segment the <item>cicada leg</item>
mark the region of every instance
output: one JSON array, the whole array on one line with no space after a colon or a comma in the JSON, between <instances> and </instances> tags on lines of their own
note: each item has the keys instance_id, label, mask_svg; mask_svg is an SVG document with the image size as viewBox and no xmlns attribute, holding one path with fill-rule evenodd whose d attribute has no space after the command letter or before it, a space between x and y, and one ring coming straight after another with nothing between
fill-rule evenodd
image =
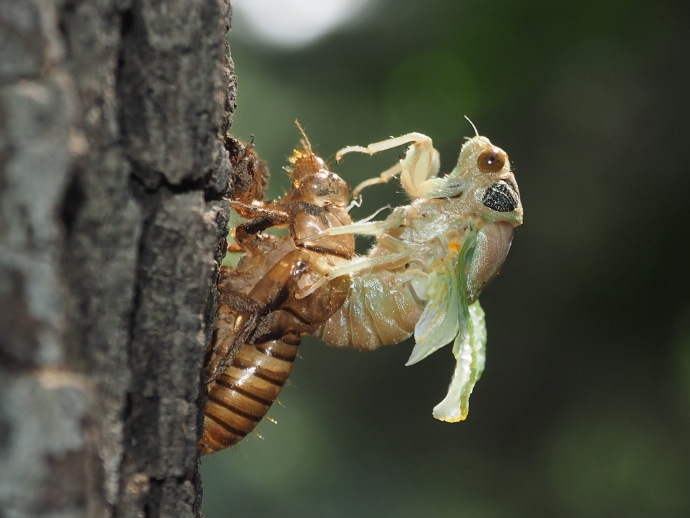
<instances>
[{"instance_id":1,"label":"cicada leg","mask_svg":"<svg viewBox=\"0 0 690 518\"><path fill-rule=\"evenodd\" d=\"M399 163L383 172L377 178L373 178L361 183L353 192L353 197L357 197L363 188L386 182L400 173L402 186L411 198L421 198L426 190L423 185L427 180L436 176L440 168L440 159L438 151L433 148L433 143L431 138L420 133L413 132L397 137L363 146L349 146L340 150L335 154L338 162L344 155L351 152L358 152L371 155L409 143L413 143Z\"/></svg>"},{"instance_id":2,"label":"cicada leg","mask_svg":"<svg viewBox=\"0 0 690 518\"><path fill-rule=\"evenodd\" d=\"M352 262L350 265L340 268L326 274L306 290L298 294L295 298L300 299L310 295L326 283L342 276L365 270L370 270L378 268L393 269L409 260L410 254L409 249L401 252L388 254L373 258L365 258L361 260Z\"/></svg>"},{"instance_id":3,"label":"cicada leg","mask_svg":"<svg viewBox=\"0 0 690 518\"><path fill-rule=\"evenodd\" d=\"M341 235L346 234L369 235L379 235L388 230L398 227L404 223L406 216L406 212L404 207L399 207L394 210L386 220L369 222L367 219L349 225L345 225L337 227L331 227L311 236L311 238L328 235ZM297 243L301 244L302 240Z\"/></svg>"},{"instance_id":4,"label":"cicada leg","mask_svg":"<svg viewBox=\"0 0 690 518\"><path fill-rule=\"evenodd\" d=\"M380 174L379 177L371 178L362 182L355 187L352 192L352 198L357 199L361 193L361 191L367 187L378 184L382 183L386 183L396 176L402 172L402 167L400 163L398 163L393 166Z\"/></svg>"},{"instance_id":5,"label":"cicada leg","mask_svg":"<svg viewBox=\"0 0 690 518\"><path fill-rule=\"evenodd\" d=\"M269 228L284 226L290 222L290 215L283 211L270 208L248 205L240 202L230 201L230 205L240 216L250 219L236 226L234 230L234 238L240 251L245 251L251 253L260 253L259 249L260 243L267 238L260 233Z\"/></svg>"}]
</instances>

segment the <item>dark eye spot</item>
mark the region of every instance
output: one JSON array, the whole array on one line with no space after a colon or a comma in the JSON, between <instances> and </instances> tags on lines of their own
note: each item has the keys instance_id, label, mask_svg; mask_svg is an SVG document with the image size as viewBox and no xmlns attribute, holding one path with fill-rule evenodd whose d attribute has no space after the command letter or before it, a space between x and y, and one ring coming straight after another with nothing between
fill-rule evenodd
<instances>
[{"instance_id":1,"label":"dark eye spot","mask_svg":"<svg viewBox=\"0 0 690 518\"><path fill-rule=\"evenodd\" d=\"M501 149L496 148L484 151L480 154L477 160L477 165L480 171L484 173L498 172L504 168L508 156Z\"/></svg>"},{"instance_id":2,"label":"dark eye spot","mask_svg":"<svg viewBox=\"0 0 690 518\"><path fill-rule=\"evenodd\" d=\"M518 202L518 195L516 191L511 189L508 183L502 180L501 181L494 183L484 194L482 201L483 204L487 207L498 212L512 212L517 208Z\"/></svg>"}]
</instances>

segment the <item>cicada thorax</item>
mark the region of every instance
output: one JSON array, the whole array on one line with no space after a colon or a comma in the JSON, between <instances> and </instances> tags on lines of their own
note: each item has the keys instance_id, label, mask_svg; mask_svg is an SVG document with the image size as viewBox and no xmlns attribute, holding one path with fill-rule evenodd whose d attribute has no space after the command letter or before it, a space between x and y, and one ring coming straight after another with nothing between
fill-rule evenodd
<instances>
[{"instance_id":1,"label":"cicada thorax","mask_svg":"<svg viewBox=\"0 0 690 518\"><path fill-rule=\"evenodd\" d=\"M305 136L301 150L296 150L291 160L292 188L280 202L262 204L259 208L240 204L238 212L251 219L237 228L235 234L239 247L246 252L235 268L222 268L218 287L220 295L213 348L207 361L208 401L205 410L204 435L198 444L203 455L234 445L250 433L266 414L290 374L302 335L313 333L321 323L339 309L347 297L350 281L349 277L341 277L325 284L306 297L299 296L327 273L351 259L354 253L353 235L335 236L314 236L325 229L352 223L347 211L348 188L344 181L328 170L323 161L313 153ZM281 237L262 235L261 231L272 227L287 227L290 234Z\"/></svg>"}]
</instances>

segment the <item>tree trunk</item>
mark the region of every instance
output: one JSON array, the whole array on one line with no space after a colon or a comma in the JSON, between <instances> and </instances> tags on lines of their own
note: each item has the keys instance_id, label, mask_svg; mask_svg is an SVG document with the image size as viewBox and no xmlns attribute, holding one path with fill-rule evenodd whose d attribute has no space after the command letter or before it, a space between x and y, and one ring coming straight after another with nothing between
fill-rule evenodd
<instances>
[{"instance_id":1,"label":"tree trunk","mask_svg":"<svg viewBox=\"0 0 690 518\"><path fill-rule=\"evenodd\" d=\"M230 19L229 0L0 0L0 517L187 517L201 514L197 448L203 392L200 383L203 354L210 337L215 309L214 283L218 261L225 250L226 214L220 201L233 171L223 141L234 105L234 77L225 38Z\"/></svg>"}]
</instances>

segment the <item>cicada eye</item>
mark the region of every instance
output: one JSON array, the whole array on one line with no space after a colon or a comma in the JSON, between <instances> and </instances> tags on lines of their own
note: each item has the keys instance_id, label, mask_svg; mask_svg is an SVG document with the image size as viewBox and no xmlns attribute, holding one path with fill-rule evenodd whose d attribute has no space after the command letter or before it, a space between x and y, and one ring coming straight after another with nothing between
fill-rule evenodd
<instances>
[{"instance_id":1,"label":"cicada eye","mask_svg":"<svg viewBox=\"0 0 690 518\"><path fill-rule=\"evenodd\" d=\"M501 150L496 148L492 148L481 153L477 160L477 165L480 171L484 173L498 172L502 170L507 160L507 154Z\"/></svg>"}]
</instances>

